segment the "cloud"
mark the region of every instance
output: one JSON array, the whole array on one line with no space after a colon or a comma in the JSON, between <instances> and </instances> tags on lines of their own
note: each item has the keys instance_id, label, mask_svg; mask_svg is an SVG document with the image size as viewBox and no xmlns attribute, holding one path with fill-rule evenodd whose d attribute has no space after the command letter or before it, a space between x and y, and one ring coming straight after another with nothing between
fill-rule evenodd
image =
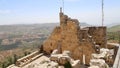
<instances>
[{"instance_id":1,"label":"cloud","mask_svg":"<svg viewBox=\"0 0 120 68\"><path fill-rule=\"evenodd\" d=\"M0 10L0 14L10 14L12 12L9 10Z\"/></svg>"}]
</instances>

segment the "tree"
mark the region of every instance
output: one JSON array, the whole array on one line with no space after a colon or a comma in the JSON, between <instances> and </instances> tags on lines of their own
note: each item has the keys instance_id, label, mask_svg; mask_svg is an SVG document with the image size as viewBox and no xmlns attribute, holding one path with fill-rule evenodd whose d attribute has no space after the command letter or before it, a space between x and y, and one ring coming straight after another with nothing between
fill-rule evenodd
<instances>
[{"instance_id":1,"label":"tree","mask_svg":"<svg viewBox=\"0 0 120 68\"><path fill-rule=\"evenodd\" d=\"M8 66L12 64L13 64L13 58L12 57L8 57L8 63L9 61Z\"/></svg>"},{"instance_id":2,"label":"tree","mask_svg":"<svg viewBox=\"0 0 120 68\"><path fill-rule=\"evenodd\" d=\"M13 63L15 64L17 60L17 56L18 55L14 54L14 58Z\"/></svg>"},{"instance_id":3,"label":"tree","mask_svg":"<svg viewBox=\"0 0 120 68\"><path fill-rule=\"evenodd\" d=\"M64 68L72 68L71 64L69 63L71 62L66 62L68 63L64 64Z\"/></svg>"},{"instance_id":4,"label":"tree","mask_svg":"<svg viewBox=\"0 0 120 68\"><path fill-rule=\"evenodd\" d=\"M6 68L4 62L2 65L2 68Z\"/></svg>"}]
</instances>

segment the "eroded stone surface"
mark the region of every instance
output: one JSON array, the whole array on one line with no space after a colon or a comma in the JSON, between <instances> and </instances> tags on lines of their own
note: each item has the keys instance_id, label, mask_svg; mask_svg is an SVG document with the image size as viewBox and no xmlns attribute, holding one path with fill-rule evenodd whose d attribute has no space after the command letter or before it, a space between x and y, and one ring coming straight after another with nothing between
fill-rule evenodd
<instances>
[{"instance_id":1,"label":"eroded stone surface","mask_svg":"<svg viewBox=\"0 0 120 68\"><path fill-rule=\"evenodd\" d=\"M92 52L93 53L95 53L96 49L95 51L96 48L95 45L100 45L101 47L105 47L106 43L106 27L89 27L85 29L81 29L79 25L79 21L77 19L73 19L69 18L66 14L65 16L64 13L63 14L61 10L60 13L60 26L57 26L53 31L49 37L43 44L43 49L46 54L51 54L54 49L58 49L59 53L61 53L66 50L70 51L71 53L71 57L75 59L80 59L80 61L83 61L83 55L84 53L85 57L86 64L89 64Z\"/></svg>"}]
</instances>

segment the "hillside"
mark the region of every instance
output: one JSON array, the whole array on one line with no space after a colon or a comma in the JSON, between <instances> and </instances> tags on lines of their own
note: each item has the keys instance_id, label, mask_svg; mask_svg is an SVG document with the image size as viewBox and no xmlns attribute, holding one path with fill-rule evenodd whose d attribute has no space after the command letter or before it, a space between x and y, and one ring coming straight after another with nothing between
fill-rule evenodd
<instances>
[{"instance_id":1,"label":"hillside","mask_svg":"<svg viewBox=\"0 0 120 68\"><path fill-rule=\"evenodd\" d=\"M106 31L111 32L115 32L120 31L120 25L116 25L114 26L113 26L107 29L109 30Z\"/></svg>"},{"instance_id":2,"label":"hillside","mask_svg":"<svg viewBox=\"0 0 120 68\"><path fill-rule=\"evenodd\" d=\"M0 25L0 68L1 68L2 64L6 63L5 64L6 67L9 63L6 62L9 62L9 58L13 58L13 55L17 55L17 57L21 57L29 53L34 51L39 48L40 44L41 46L43 42L51 32L53 29L57 24L52 23L52 24L47 23L45 24L26 24L10 25Z\"/></svg>"},{"instance_id":3,"label":"hillside","mask_svg":"<svg viewBox=\"0 0 120 68\"><path fill-rule=\"evenodd\" d=\"M43 41L47 38L56 26L60 24L58 23L45 23L41 24L25 24L9 25L0 25L0 61L1 59L0 64L0 68L1 68L1 64L3 64L9 61L9 58L13 57L14 54L18 56L19 57L26 55L26 53L31 53L29 52L34 51L39 48L40 45L42 45ZM90 26L89 24L85 23L81 23L80 27L81 26ZM23 54L18 54L21 53Z\"/></svg>"}]
</instances>

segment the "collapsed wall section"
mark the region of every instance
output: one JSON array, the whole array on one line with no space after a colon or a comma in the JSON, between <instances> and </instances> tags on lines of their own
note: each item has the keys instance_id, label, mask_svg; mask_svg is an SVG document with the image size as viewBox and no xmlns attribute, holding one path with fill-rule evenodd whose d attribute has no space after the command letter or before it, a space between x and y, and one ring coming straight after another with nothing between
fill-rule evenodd
<instances>
[{"instance_id":1,"label":"collapsed wall section","mask_svg":"<svg viewBox=\"0 0 120 68\"><path fill-rule=\"evenodd\" d=\"M89 27L88 33L91 37L92 35L92 37L96 43L96 45L101 45L99 46L105 48L107 43L106 34L106 27L102 26L98 27Z\"/></svg>"}]
</instances>

